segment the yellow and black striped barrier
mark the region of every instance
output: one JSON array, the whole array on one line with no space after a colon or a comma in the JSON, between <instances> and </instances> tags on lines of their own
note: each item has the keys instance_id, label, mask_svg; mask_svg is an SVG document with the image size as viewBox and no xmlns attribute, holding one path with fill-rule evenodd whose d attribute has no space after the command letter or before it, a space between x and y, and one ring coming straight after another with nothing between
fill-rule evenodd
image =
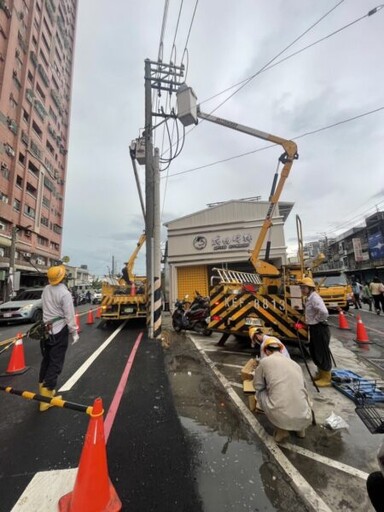
<instances>
[{"instance_id":1,"label":"yellow and black striped barrier","mask_svg":"<svg viewBox=\"0 0 384 512\"><path fill-rule=\"evenodd\" d=\"M20 396L28 400L33 400L46 403L52 406L63 408L71 409L79 412L83 412L91 416L93 412L93 406L89 406L63 400L57 397L49 398L33 392L27 391L23 391L17 390L9 386L0 386L0 391L4 391L8 393Z\"/></svg>"}]
</instances>

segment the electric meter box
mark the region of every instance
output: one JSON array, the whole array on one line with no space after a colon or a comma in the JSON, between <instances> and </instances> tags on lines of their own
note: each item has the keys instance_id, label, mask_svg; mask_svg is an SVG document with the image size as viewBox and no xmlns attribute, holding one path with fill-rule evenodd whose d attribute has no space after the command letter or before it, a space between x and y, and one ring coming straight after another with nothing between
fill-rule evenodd
<instances>
[{"instance_id":1,"label":"electric meter box","mask_svg":"<svg viewBox=\"0 0 384 512\"><path fill-rule=\"evenodd\" d=\"M146 161L145 150L145 140L142 136L136 140L135 153L136 160L138 161L139 165L145 165Z\"/></svg>"},{"instance_id":2,"label":"electric meter box","mask_svg":"<svg viewBox=\"0 0 384 512\"><path fill-rule=\"evenodd\" d=\"M179 88L177 92L177 109L178 113L177 116L178 118L184 126L188 126L192 124L198 124L197 111L197 97L194 92L192 88L187 86L186 84L182 84Z\"/></svg>"}]
</instances>

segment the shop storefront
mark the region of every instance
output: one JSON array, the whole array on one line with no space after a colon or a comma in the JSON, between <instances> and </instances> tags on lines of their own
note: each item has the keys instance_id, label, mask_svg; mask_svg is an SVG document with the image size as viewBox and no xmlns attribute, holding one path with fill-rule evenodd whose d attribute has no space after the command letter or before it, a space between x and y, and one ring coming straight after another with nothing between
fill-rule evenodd
<instances>
[{"instance_id":1,"label":"shop storefront","mask_svg":"<svg viewBox=\"0 0 384 512\"><path fill-rule=\"evenodd\" d=\"M270 202L254 200L234 200L218 204L181 218L165 223L168 231L168 255L166 273L166 279L167 301L172 309L176 299L187 296L193 297L196 291L203 295L208 295L211 279L215 274L215 267L248 272L253 272L253 267L249 261L250 254L254 248ZM286 262L286 247L284 233L284 224L293 207L293 203L281 202L276 208L270 235L271 245L270 259L273 264L279 267ZM259 256L264 258L264 249Z\"/></svg>"}]
</instances>

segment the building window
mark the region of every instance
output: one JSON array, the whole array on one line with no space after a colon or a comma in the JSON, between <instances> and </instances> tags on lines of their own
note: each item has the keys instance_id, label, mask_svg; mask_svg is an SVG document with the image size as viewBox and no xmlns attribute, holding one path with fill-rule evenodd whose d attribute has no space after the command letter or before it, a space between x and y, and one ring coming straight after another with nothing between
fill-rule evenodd
<instances>
[{"instance_id":1,"label":"building window","mask_svg":"<svg viewBox=\"0 0 384 512\"><path fill-rule=\"evenodd\" d=\"M33 34L32 39L32 43L36 48L37 46L37 40L35 36Z\"/></svg>"},{"instance_id":2,"label":"building window","mask_svg":"<svg viewBox=\"0 0 384 512\"><path fill-rule=\"evenodd\" d=\"M47 238L39 236L37 236L37 240L38 244L44 246L48 246L49 244L49 240Z\"/></svg>"},{"instance_id":3,"label":"building window","mask_svg":"<svg viewBox=\"0 0 384 512\"><path fill-rule=\"evenodd\" d=\"M29 171L31 171L37 178L39 175L39 169L30 161L29 160L28 167Z\"/></svg>"},{"instance_id":4,"label":"building window","mask_svg":"<svg viewBox=\"0 0 384 512\"><path fill-rule=\"evenodd\" d=\"M8 204L8 196L2 192L0 190L0 201L4 202L4 203Z\"/></svg>"},{"instance_id":5,"label":"building window","mask_svg":"<svg viewBox=\"0 0 384 512\"><path fill-rule=\"evenodd\" d=\"M32 122L32 127L35 132L38 136L40 139L42 136L42 131L40 127L39 127L35 121Z\"/></svg>"},{"instance_id":6,"label":"building window","mask_svg":"<svg viewBox=\"0 0 384 512\"><path fill-rule=\"evenodd\" d=\"M34 186L27 182L26 189L26 191L34 197L36 198L37 196L37 190Z\"/></svg>"},{"instance_id":7,"label":"building window","mask_svg":"<svg viewBox=\"0 0 384 512\"><path fill-rule=\"evenodd\" d=\"M44 206L49 209L50 207L50 200L45 196L43 196L42 202L43 206Z\"/></svg>"},{"instance_id":8,"label":"building window","mask_svg":"<svg viewBox=\"0 0 384 512\"><path fill-rule=\"evenodd\" d=\"M38 82L36 84L36 90L37 92L40 96L44 103L46 98L46 97L43 91Z\"/></svg>"},{"instance_id":9,"label":"building window","mask_svg":"<svg viewBox=\"0 0 384 512\"><path fill-rule=\"evenodd\" d=\"M54 155L54 148L47 139L46 144L46 146L48 150L49 150L52 155Z\"/></svg>"},{"instance_id":10,"label":"building window","mask_svg":"<svg viewBox=\"0 0 384 512\"><path fill-rule=\"evenodd\" d=\"M35 217L35 209L27 205L25 205L24 208L24 214L29 217L34 219Z\"/></svg>"},{"instance_id":11,"label":"building window","mask_svg":"<svg viewBox=\"0 0 384 512\"><path fill-rule=\"evenodd\" d=\"M6 163L4 162L1 163L0 171L1 175L7 180L9 180L10 174L10 172L8 168Z\"/></svg>"},{"instance_id":12,"label":"building window","mask_svg":"<svg viewBox=\"0 0 384 512\"><path fill-rule=\"evenodd\" d=\"M33 74L29 69L27 77L30 82L32 83L33 81Z\"/></svg>"},{"instance_id":13,"label":"building window","mask_svg":"<svg viewBox=\"0 0 384 512\"><path fill-rule=\"evenodd\" d=\"M49 227L49 219L46 217L42 216L41 219L41 224L47 227Z\"/></svg>"},{"instance_id":14,"label":"building window","mask_svg":"<svg viewBox=\"0 0 384 512\"><path fill-rule=\"evenodd\" d=\"M17 175L16 180L16 186L20 188L24 187L23 186L23 180L21 176L19 175Z\"/></svg>"},{"instance_id":15,"label":"building window","mask_svg":"<svg viewBox=\"0 0 384 512\"><path fill-rule=\"evenodd\" d=\"M10 108L12 109L16 109L18 105L18 104L14 97L12 93L11 92L9 100L10 102Z\"/></svg>"},{"instance_id":16,"label":"building window","mask_svg":"<svg viewBox=\"0 0 384 512\"><path fill-rule=\"evenodd\" d=\"M15 199L14 198L13 204L13 208L14 210L19 212L21 208L21 202L19 200Z\"/></svg>"},{"instance_id":17,"label":"building window","mask_svg":"<svg viewBox=\"0 0 384 512\"><path fill-rule=\"evenodd\" d=\"M19 152L19 155L18 160L20 164L24 166L25 164L25 155L23 153Z\"/></svg>"},{"instance_id":18,"label":"building window","mask_svg":"<svg viewBox=\"0 0 384 512\"><path fill-rule=\"evenodd\" d=\"M28 123L29 121L30 116L28 112L24 109L23 110L23 120Z\"/></svg>"}]
</instances>

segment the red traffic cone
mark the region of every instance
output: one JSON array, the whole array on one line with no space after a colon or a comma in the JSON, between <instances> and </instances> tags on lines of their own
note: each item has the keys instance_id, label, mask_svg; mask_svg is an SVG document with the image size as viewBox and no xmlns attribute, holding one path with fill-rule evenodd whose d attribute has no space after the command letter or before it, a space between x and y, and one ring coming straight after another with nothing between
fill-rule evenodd
<instances>
[{"instance_id":1,"label":"red traffic cone","mask_svg":"<svg viewBox=\"0 0 384 512\"><path fill-rule=\"evenodd\" d=\"M59 508L60 512L119 512L122 508L122 504L109 478L107 460L105 441L103 415L103 406L101 398L97 398L93 405L93 410L86 435L84 444L80 459L75 485L73 491L63 496L59 501Z\"/></svg>"},{"instance_id":2,"label":"red traffic cone","mask_svg":"<svg viewBox=\"0 0 384 512\"><path fill-rule=\"evenodd\" d=\"M361 315L357 315L357 323L356 338L356 342L361 343L370 343L366 330L366 329L361 319Z\"/></svg>"},{"instance_id":3,"label":"red traffic cone","mask_svg":"<svg viewBox=\"0 0 384 512\"><path fill-rule=\"evenodd\" d=\"M88 312L86 324L89 325L93 324L94 322L93 313L91 309Z\"/></svg>"},{"instance_id":4,"label":"red traffic cone","mask_svg":"<svg viewBox=\"0 0 384 512\"><path fill-rule=\"evenodd\" d=\"M30 368L25 365L24 351L23 344L23 335L20 333L17 334L17 339L13 348L8 366L6 370L6 374L11 374L13 375L26 373L25 372Z\"/></svg>"},{"instance_id":5,"label":"red traffic cone","mask_svg":"<svg viewBox=\"0 0 384 512\"><path fill-rule=\"evenodd\" d=\"M97 310L96 314L96 318L99 319L101 318L102 310L102 309L100 306Z\"/></svg>"},{"instance_id":6,"label":"red traffic cone","mask_svg":"<svg viewBox=\"0 0 384 512\"><path fill-rule=\"evenodd\" d=\"M131 287L131 296L135 296L136 294L136 287L134 282L132 282Z\"/></svg>"},{"instance_id":7,"label":"red traffic cone","mask_svg":"<svg viewBox=\"0 0 384 512\"><path fill-rule=\"evenodd\" d=\"M343 311L340 310L338 319L339 321L338 329L339 328L340 329L349 330L350 328L347 320L345 316Z\"/></svg>"},{"instance_id":8,"label":"red traffic cone","mask_svg":"<svg viewBox=\"0 0 384 512\"><path fill-rule=\"evenodd\" d=\"M76 313L75 318L77 329L77 333L80 333L82 331L81 326L79 314L77 314Z\"/></svg>"}]
</instances>

